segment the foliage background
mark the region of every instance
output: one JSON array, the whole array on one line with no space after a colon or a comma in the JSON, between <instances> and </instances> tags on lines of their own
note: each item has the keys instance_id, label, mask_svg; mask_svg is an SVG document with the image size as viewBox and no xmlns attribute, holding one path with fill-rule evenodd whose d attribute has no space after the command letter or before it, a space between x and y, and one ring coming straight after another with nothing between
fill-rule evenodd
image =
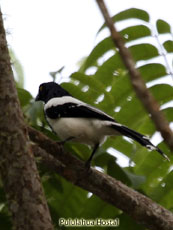
<instances>
[{"instance_id":1,"label":"foliage background","mask_svg":"<svg viewBox=\"0 0 173 230\"><path fill-rule=\"evenodd\" d=\"M127 72L120 58L118 51L113 44L109 36L100 41L87 57L81 60L79 70L71 75L68 82L62 84L72 95L84 101L101 109L113 117L118 121L137 131L152 137L156 132L155 128L149 116L145 111L135 94L131 86ZM172 99L173 95L172 83L167 81L169 75L173 77L172 67L173 38L170 25L161 19L156 22L156 25L152 25L147 11L133 8L128 10L121 12L113 17L115 21L119 23L122 28L120 32L124 38L136 62L136 65L140 72L148 87L158 102L168 121L171 122L173 117ZM173 177L172 164L166 161L156 152L151 152L127 138L121 137L109 138L100 148L93 161L93 165L99 169L146 195L166 208L172 211L173 207L172 201L173 197L172 184ZM134 221L121 211L106 203L95 196L71 184L57 175L48 173L46 169L39 165L40 172L47 199L56 230L61 228L58 227L58 218L64 217L92 219L99 218L120 218L120 226L116 229L139 229L139 226ZM20 102L23 110L26 122L30 125L43 132L51 138L58 139L48 127L43 115L41 103L35 103L31 94L23 88L24 77L20 63L15 57L14 53L11 50L11 55ZM3 229L10 229L11 225L4 192L1 185L0 190L0 221ZM68 143L65 147L84 161L89 157L91 151L88 147L80 144ZM127 167L121 167L117 162L116 154L109 154L111 148L120 152L129 158L129 163ZM159 137L159 147L172 159L170 151ZM102 33L106 29L104 25L99 29L98 34ZM54 76L54 80L58 81L60 70Z\"/></svg>"}]
</instances>

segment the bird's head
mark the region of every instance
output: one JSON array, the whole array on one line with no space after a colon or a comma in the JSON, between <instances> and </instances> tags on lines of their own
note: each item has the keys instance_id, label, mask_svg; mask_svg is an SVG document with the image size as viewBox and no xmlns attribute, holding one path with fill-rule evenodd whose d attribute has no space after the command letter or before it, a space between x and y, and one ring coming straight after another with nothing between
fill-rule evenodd
<instances>
[{"instance_id":1,"label":"bird's head","mask_svg":"<svg viewBox=\"0 0 173 230\"><path fill-rule=\"evenodd\" d=\"M42 83L39 87L39 91L37 96L36 97L35 101L42 101L46 103L48 103L46 102L52 98L57 97L67 96L71 95L58 84L54 82L48 82L46 83Z\"/></svg>"}]
</instances>

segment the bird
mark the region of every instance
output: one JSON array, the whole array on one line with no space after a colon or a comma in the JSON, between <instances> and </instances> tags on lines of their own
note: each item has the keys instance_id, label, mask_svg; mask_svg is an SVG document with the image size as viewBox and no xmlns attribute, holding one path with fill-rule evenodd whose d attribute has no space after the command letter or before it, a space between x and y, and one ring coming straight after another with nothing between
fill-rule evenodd
<instances>
[{"instance_id":1,"label":"bird","mask_svg":"<svg viewBox=\"0 0 173 230\"><path fill-rule=\"evenodd\" d=\"M165 155L161 149L151 143L148 137L131 129L124 125L119 123L112 117L107 114L101 110L90 105L74 97L67 91L58 84L54 82L49 82L40 84L38 93L34 101L42 101L44 104L44 111L45 117L48 123L51 128L61 140L61 143L65 143L69 141L79 142L91 146L92 150L91 154L87 161L85 162L85 166L89 169L94 155L101 144L103 143L107 136L113 136L122 135L130 138L136 141L143 146L151 150L155 150L161 154L165 158L169 161L169 158Z\"/></svg>"}]
</instances>

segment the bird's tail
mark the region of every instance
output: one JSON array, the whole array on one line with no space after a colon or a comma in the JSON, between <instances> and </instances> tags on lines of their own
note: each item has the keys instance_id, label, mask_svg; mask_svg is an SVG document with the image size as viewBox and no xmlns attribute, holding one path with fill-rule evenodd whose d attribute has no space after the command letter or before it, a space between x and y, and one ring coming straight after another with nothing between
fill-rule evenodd
<instances>
[{"instance_id":1,"label":"bird's tail","mask_svg":"<svg viewBox=\"0 0 173 230\"><path fill-rule=\"evenodd\" d=\"M171 160L161 151L163 150L161 150L157 147L152 144L147 136L141 134L133 130L132 130L125 126L118 124L115 123L111 125L111 127L123 135L131 138L147 148L151 150L155 150L160 153L163 157L169 161Z\"/></svg>"}]
</instances>

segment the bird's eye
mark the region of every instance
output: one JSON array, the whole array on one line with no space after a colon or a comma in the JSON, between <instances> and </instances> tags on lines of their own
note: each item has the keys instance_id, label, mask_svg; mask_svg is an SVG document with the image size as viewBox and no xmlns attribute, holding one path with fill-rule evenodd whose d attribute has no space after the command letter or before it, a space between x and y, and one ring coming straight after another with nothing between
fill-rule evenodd
<instances>
[{"instance_id":1,"label":"bird's eye","mask_svg":"<svg viewBox=\"0 0 173 230\"><path fill-rule=\"evenodd\" d=\"M40 86L39 89L39 91L42 91L43 90L43 86Z\"/></svg>"}]
</instances>

